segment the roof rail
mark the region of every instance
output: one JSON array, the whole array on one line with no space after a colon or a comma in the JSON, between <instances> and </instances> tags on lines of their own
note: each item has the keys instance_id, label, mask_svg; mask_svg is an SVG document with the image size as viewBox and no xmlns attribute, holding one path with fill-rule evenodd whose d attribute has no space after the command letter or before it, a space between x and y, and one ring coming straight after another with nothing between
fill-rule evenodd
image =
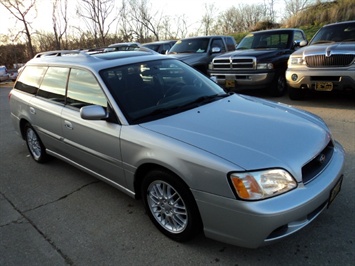
<instances>
[{"instance_id":1,"label":"roof rail","mask_svg":"<svg viewBox=\"0 0 355 266\"><path fill-rule=\"evenodd\" d=\"M33 57L36 58L48 56L62 56L79 55L88 56L88 54L79 50L56 50L52 51L49 51L38 53Z\"/></svg>"}]
</instances>

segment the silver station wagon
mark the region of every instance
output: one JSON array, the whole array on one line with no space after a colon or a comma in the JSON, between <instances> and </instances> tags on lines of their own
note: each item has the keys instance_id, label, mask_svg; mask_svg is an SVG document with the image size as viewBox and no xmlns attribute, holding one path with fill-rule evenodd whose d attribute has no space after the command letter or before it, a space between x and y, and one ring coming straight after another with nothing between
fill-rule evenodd
<instances>
[{"instance_id":1,"label":"silver station wagon","mask_svg":"<svg viewBox=\"0 0 355 266\"><path fill-rule=\"evenodd\" d=\"M254 248L282 239L307 225L329 206L340 190L344 160L344 149L333 138L326 124L317 116L282 104L251 97L226 92L214 82L181 61L151 52L144 51L112 52L97 54L73 51L53 51L39 54L25 66L9 95L12 122L16 130L26 142L31 155L36 162L42 163L52 156L65 161L108 183L131 196L142 200L152 222L165 235L177 241L187 241L202 231L209 238L240 246Z\"/></svg>"}]
</instances>

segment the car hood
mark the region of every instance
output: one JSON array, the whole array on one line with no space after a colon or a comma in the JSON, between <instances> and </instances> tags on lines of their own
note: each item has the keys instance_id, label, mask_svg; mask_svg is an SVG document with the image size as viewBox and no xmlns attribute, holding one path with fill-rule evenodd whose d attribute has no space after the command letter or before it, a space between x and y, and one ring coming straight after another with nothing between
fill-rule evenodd
<instances>
[{"instance_id":1,"label":"car hood","mask_svg":"<svg viewBox=\"0 0 355 266\"><path fill-rule=\"evenodd\" d=\"M251 170L278 167L285 168L300 181L301 177L301 171L300 167L316 156L326 145L330 140L330 134L327 127L321 119L311 114L283 105L251 97L233 95L224 99L175 115L140 125L145 128L181 141L224 159L245 170Z\"/></svg>"},{"instance_id":2,"label":"car hood","mask_svg":"<svg viewBox=\"0 0 355 266\"><path fill-rule=\"evenodd\" d=\"M270 56L274 56L280 53L283 53L284 50L282 50L274 48L262 48L258 49L246 49L237 50L223 54L223 55L218 56L218 58L225 57L231 57L250 56L257 57Z\"/></svg>"},{"instance_id":3,"label":"car hood","mask_svg":"<svg viewBox=\"0 0 355 266\"><path fill-rule=\"evenodd\" d=\"M341 42L337 43L327 43L310 45L302 48L296 51L293 55L301 55L305 56L316 55L329 55L327 56L334 54L351 54L349 53L355 54L355 52L354 48L355 42Z\"/></svg>"},{"instance_id":4,"label":"car hood","mask_svg":"<svg viewBox=\"0 0 355 266\"><path fill-rule=\"evenodd\" d=\"M190 65L195 65L193 64L198 63L202 61L207 57L206 53L183 53L179 54L169 54L169 56L173 57L186 63Z\"/></svg>"}]
</instances>

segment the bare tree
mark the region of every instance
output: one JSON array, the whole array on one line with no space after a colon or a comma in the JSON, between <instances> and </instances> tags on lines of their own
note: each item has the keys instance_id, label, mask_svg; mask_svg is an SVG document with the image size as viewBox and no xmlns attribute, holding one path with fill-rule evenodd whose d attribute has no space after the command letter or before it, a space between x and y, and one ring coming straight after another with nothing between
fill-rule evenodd
<instances>
[{"instance_id":1,"label":"bare tree","mask_svg":"<svg viewBox=\"0 0 355 266\"><path fill-rule=\"evenodd\" d=\"M210 5L205 4L205 12L203 16L202 15L201 26L204 35L206 35L206 36L210 34L213 27L214 19L215 14L216 16L216 9L214 4L210 4Z\"/></svg>"},{"instance_id":2,"label":"bare tree","mask_svg":"<svg viewBox=\"0 0 355 266\"><path fill-rule=\"evenodd\" d=\"M214 33L217 34L229 34L241 31L244 31L241 21L240 21L242 17L240 10L235 7L232 7L222 12L218 17L216 25L214 29Z\"/></svg>"},{"instance_id":3,"label":"bare tree","mask_svg":"<svg viewBox=\"0 0 355 266\"><path fill-rule=\"evenodd\" d=\"M113 0L80 0L81 4L77 8L77 14L84 19L88 28L92 33L95 39L96 46L106 46L106 38L109 33L111 25L118 18L115 16L110 16L115 7L114 3L116 2Z\"/></svg>"},{"instance_id":4,"label":"bare tree","mask_svg":"<svg viewBox=\"0 0 355 266\"><path fill-rule=\"evenodd\" d=\"M123 27L126 36L129 36L139 42L144 42L149 41L153 39L157 41L160 39L159 32L160 26L163 18L158 12L152 13L152 9L150 4L148 0L128 0L122 1L122 5L121 14L122 14L121 21L121 27Z\"/></svg>"},{"instance_id":5,"label":"bare tree","mask_svg":"<svg viewBox=\"0 0 355 266\"><path fill-rule=\"evenodd\" d=\"M308 6L310 2L313 2L313 0L284 0L285 6L285 10L287 14L288 17L296 15L299 11L303 10L306 6Z\"/></svg>"},{"instance_id":6,"label":"bare tree","mask_svg":"<svg viewBox=\"0 0 355 266\"><path fill-rule=\"evenodd\" d=\"M35 56L34 55L34 49L32 43L30 28L30 26L31 22L28 21L26 16L28 16L32 10L33 9L35 10L35 14L37 14L36 5L36 0L30 0L26 1L18 0L1 0L1 4L18 20L23 24L24 30L21 32L26 35L29 52L31 57Z\"/></svg>"},{"instance_id":7,"label":"bare tree","mask_svg":"<svg viewBox=\"0 0 355 266\"><path fill-rule=\"evenodd\" d=\"M62 45L62 41L64 34L66 34L67 29L68 25L68 0L53 0L52 5L52 15L53 29L55 40L56 49L60 50Z\"/></svg>"},{"instance_id":8,"label":"bare tree","mask_svg":"<svg viewBox=\"0 0 355 266\"><path fill-rule=\"evenodd\" d=\"M275 22L275 7L277 0L264 0L265 9L266 13L265 14L267 18L270 22Z\"/></svg>"},{"instance_id":9,"label":"bare tree","mask_svg":"<svg viewBox=\"0 0 355 266\"><path fill-rule=\"evenodd\" d=\"M255 25L257 25L259 21L267 20L267 7L260 5L254 4L256 5L247 5L243 6L241 10L242 18L241 23L243 24L244 30L248 31L252 30Z\"/></svg>"}]
</instances>

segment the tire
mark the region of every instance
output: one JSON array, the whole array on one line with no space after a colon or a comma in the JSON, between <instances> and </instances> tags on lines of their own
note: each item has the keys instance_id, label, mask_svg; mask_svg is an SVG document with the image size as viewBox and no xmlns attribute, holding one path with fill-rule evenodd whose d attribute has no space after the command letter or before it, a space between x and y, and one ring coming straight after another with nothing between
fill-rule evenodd
<instances>
[{"instance_id":1,"label":"tire","mask_svg":"<svg viewBox=\"0 0 355 266\"><path fill-rule=\"evenodd\" d=\"M31 156L36 162L41 163L48 161L49 157L47 154L44 146L38 135L30 124L27 123L24 128L24 132L25 138L26 143Z\"/></svg>"},{"instance_id":2,"label":"tire","mask_svg":"<svg viewBox=\"0 0 355 266\"><path fill-rule=\"evenodd\" d=\"M142 183L142 198L148 215L153 223L163 234L176 241L183 242L191 239L202 230L202 223L196 203L190 190L178 177L165 170L156 169L147 174Z\"/></svg>"},{"instance_id":3,"label":"tire","mask_svg":"<svg viewBox=\"0 0 355 266\"><path fill-rule=\"evenodd\" d=\"M287 89L287 85L284 71L283 73L277 75L269 90L269 94L272 96L276 97L280 97L284 95Z\"/></svg>"},{"instance_id":4,"label":"tire","mask_svg":"<svg viewBox=\"0 0 355 266\"><path fill-rule=\"evenodd\" d=\"M297 89L290 87L288 87L289 98L292 100L303 100L305 96L305 91L301 89Z\"/></svg>"}]
</instances>

